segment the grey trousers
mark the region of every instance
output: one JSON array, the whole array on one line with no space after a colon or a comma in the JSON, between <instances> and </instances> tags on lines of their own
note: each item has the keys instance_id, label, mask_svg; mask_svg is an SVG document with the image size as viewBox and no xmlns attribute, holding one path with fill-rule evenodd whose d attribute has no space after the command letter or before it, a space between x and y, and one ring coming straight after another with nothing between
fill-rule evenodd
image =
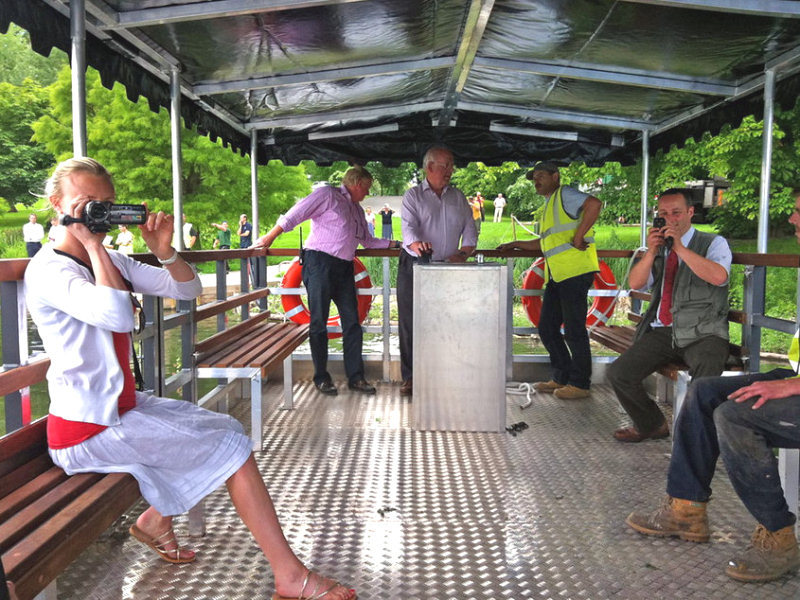
<instances>
[{"instance_id":1,"label":"grey trousers","mask_svg":"<svg viewBox=\"0 0 800 600\"><path fill-rule=\"evenodd\" d=\"M671 327L657 327L647 332L611 365L608 372L608 378L620 403L630 417L635 428L642 434L650 434L665 423L665 417L654 401L646 393L643 383L645 378L663 366L672 362L683 362L688 365L691 378L706 376L719 376L724 369L729 351L729 342L715 336L702 338L685 348L673 347Z\"/></svg>"}]
</instances>

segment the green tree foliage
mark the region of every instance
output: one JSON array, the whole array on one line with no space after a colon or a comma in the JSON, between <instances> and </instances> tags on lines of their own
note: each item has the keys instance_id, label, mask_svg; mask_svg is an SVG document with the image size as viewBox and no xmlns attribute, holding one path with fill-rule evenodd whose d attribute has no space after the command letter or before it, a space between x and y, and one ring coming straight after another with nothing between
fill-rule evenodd
<instances>
[{"instance_id":1,"label":"green tree foliage","mask_svg":"<svg viewBox=\"0 0 800 600\"><path fill-rule=\"evenodd\" d=\"M46 88L41 87L28 78L19 85L8 83L0 83L0 196L7 199L11 207L18 203L28 206L36 202L36 197L32 194L40 191L41 185L53 160L53 156L44 148L32 141L33 131L30 125L47 111L48 95Z\"/></svg>"},{"instance_id":2,"label":"green tree foliage","mask_svg":"<svg viewBox=\"0 0 800 600\"><path fill-rule=\"evenodd\" d=\"M112 170L119 201L147 202L151 209L172 212L172 183L169 114L164 110L153 114L144 98L132 104L119 84L110 90L103 87L96 71L90 69L87 73L87 152ZM184 211L189 219L204 230L211 222L226 219L235 223L241 213L250 213L250 165L248 157L241 156L193 130L183 129L182 136ZM263 226L269 225L298 198L308 193L310 186L302 167L286 167L276 160L259 168L259 207L260 221ZM63 69L52 88L50 97L51 111L34 124L35 140L43 145L60 161L72 156L70 81L69 69Z\"/></svg>"},{"instance_id":3,"label":"green tree foliage","mask_svg":"<svg viewBox=\"0 0 800 600\"><path fill-rule=\"evenodd\" d=\"M45 57L31 50L30 41L28 32L12 23L6 34L0 35L0 81L14 85L21 86L26 79L30 79L39 85L45 87L54 82L60 69L68 62L66 55L56 49L49 57Z\"/></svg>"},{"instance_id":4,"label":"green tree foliage","mask_svg":"<svg viewBox=\"0 0 800 600\"><path fill-rule=\"evenodd\" d=\"M527 169L520 167L518 163L512 162L507 162L497 167L491 167L479 162L473 162L464 167L456 169L452 177L452 184L458 188L467 196L473 196L480 192L485 199L491 200L500 192L509 197L509 188L517 182L518 178L526 173ZM513 207L513 203L510 199L509 204Z\"/></svg>"},{"instance_id":5,"label":"green tree foliage","mask_svg":"<svg viewBox=\"0 0 800 600\"><path fill-rule=\"evenodd\" d=\"M371 189L371 195L402 195L409 187L416 171L416 166L412 163L404 163L398 167L388 167L377 161L370 161L364 166L373 177L373 185ZM350 165L345 161L338 161L326 166L319 166L310 161L300 161L312 183L327 182L332 185L340 185L345 173Z\"/></svg>"}]
</instances>

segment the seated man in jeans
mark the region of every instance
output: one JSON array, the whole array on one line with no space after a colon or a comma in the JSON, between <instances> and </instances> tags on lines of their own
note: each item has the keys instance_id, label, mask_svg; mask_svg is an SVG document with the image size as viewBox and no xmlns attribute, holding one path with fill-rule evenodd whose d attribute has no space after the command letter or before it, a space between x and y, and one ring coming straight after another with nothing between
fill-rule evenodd
<instances>
[{"instance_id":1,"label":"seated man in jeans","mask_svg":"<svg viewBox=\"0 0 800 600\"><path fill-rule=\"evenodd\" d=\"M632 289L652 289L652 299L649 309L637 328L634 344L609 367L608 378L622 406L631 418L634 425L616 430L613 435L620 442L636 442L667 437L670 432L663 414L646 392L643 383L646 378L663 366L675 362L687 363L691 377L716 376L722 374L729 351L728 330L728 282L732 255L726 240L720 236L696 230L691 222L694 211L689 198L683 190L671 189L662 193L658 200L658 214L665 222L649 229L647 240L647 251L630 271L629 284Z\"/></svg>"},{"instance_id":2,"label":"seated man in jeans","mask_svg":"<svg viewBox=\"0 0 800 600\"><path fill-rule=\"evenodd\" d=\"M796 518L787 505L780 482L774 448L800 448L800 379L797 375L800 348L796 334L788 355L794 369L777 369L767 373L756 373L733 377L712 377L698 379L692 383L677 421L667 482L667 497L659 508L650 513L632 512L625 522L639 533L657 536L672 536L695 542L708 542L709 528L706 510L711 494L710 486L718 456L722 458L735 491L757 522L750 544L728 563L725 574L738 581L757 582L775 579L800 567L800 553L794 531ZM800 242L800 195L789 223L794 224L796 237Z\"/></svg>"}]
</instances>

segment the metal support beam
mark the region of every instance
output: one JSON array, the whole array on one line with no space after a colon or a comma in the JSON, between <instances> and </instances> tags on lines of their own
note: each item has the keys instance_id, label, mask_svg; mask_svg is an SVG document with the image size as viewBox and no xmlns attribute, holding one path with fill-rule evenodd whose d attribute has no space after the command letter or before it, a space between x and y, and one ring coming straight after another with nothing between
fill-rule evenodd
<instances>
[{"instance_id":1,"label":"metal support beam","mask_svg":"<svg viewBox=\"0 0 800 600\"><path fill-rule=\"evenodd\" d=\"M361 121L374 118L389 117L394 117L407 114L441 109L441 102L421 102L423 103L396 106L388 105L369 108L362 108L314 114L310 115L277 117L269 119L254 120L246 124L246 129L268 129L278 127L294 127L329 122L345 122L351 120Z\"/></svg>"},{"instance_id":2,"label":"metal support beam","mask_svg":"<svg viewBox=\"0 0 800 600\"><path fill-rule=\"evenodd\" d=\"M216 0L179 5L173 4L169 6L128 11L118 13L119 26L124 28L135 27L142 27L187 21L244 15L262 12L272 12L334 5L365 1L363 0Z\"/></svg>"},{"instance_id":3,"label":"metal support beam","mask_svg":"<svg viewBox=\"0 0 800 600\"><path fill-rule=\"evenodd\" d=\"M503 106L479 102L460 102L459 109L477 112L517 117L534 120L570 123L577 126L582 125L627 130L627 129L646 130L652 129L652 125L648 122L641 120L621 118L597 114L543 109L532 109L522 106L517 107Z\"/></svg>"},{"instance_id":4,"label":"metal support beam","mask_svg":"<svg viewBox=\"0 0 800 600\"><path fill-rule=\"evenodd\" d=\"M476 55L494 5L494 0L471 0L458 53L444 100L444 105L439 118L440 123L449 123L453 116L460 94L464 87Z\"/></svg>"},{"instance_id":5,"label":"metal support beam","mask_svg":"<svg viewBox=\"0 0 800 600\"><path fill-rule=\"evenodd\" d=\"M649 196L649 132L646 130L642 132L642 178L641 201L641 215L640 238L640 246L645 247L647 237L649 212L648 208Z\"/></svg>"},{"instance_id":6,"label":"metal support beam","mask_svg":"<svg viewBox=\"0 0 800 600\"><path fill-rule=\"evenodd\" d=\"M573 62L566 64L553 61L531 61L478 57L474 60L474 67L482 67L499 70L509 70L514 72L565 78L656 89L712 95L729 96L736 92L736 85L726 81L688 77L673 73L620 68L619 66Z\"/></svg>"},{"instance_id":7,"label":"metal support beam","mask_svg":"<svg viewBox=\"0 0 800 600\"><path fill-rule=\"evenodd\" d=\"M622 0L625 2L664 6L678 8L703 10L721 12L744 14L753 16L793 18L800 18L800 3L794 0L704 0Z\"/></svg>"},{"instance_id":8,"label":"metal support beam","mask_svg":"<svg viewBox=\"0 0 800 600\"><path fill-rule=\"evenodd\" d=\"M764 112L762 142L762 159L760 188L757 251L761 253L766 253L768 240L772 153L773 141L774 107L775 78L776 74L774 69L770 69L766 73L764 89Z\"/></svg>"},{"instance_id":9,"label":"metal support beam","mask_svg":"<svg viewBox=\"0 0 800 600\"><path fill-rule=\"evenodd\" d=\"M433 70L452 67L455 63L455 58L449 56L432 58L375 64L353 66L309 72L279 75L246 79L231 80L214 82L207 82L193 86L192 91L199 96L237 92L247 92L251 90L269 88L314 84L326 81L334 81L386 75L405 74L417 71Z\"/></svg>"},{"instance_id":10,"label":"metal support beam","mask_svg":"<svg viewBox=\"0 0 800 600\"><path fill-rule=\"evenodd\" d=\"M171 143L173 200L174 228L174 240L178 250L185 250L182 229L183 231L182 174L181 123L181 105L180 72L178 68L171 68L170 73L170 109Z\"/></svg>"},{"instance_id":11,"label":"metal support beam","mask_svg":"<svg viewBox=\"0 0 800 600\"><path fill-rule=\"evenodd\" d=\"M87 153L86 102L86 59L85 55L86 43L86 17L84 0L71 0L70 5L71 57L72 111L73 151L74 157L84 157Z\"/></svg>"}]
</instances>

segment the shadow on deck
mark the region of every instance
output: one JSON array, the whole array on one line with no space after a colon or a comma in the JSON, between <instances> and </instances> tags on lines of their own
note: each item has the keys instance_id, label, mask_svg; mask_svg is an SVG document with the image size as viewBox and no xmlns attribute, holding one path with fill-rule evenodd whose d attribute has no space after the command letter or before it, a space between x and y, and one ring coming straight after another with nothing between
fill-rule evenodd
<instances>
[{"instance_id":1,"label":"shadow on deck","mask_svg":"<svg viewBox=\"0 0 800 600\"><path fill-rule=\"evenodd\" d=\"M355 396L345 389L334 399L320 396L307 380L295 385L296 410L278 411L280 383L268 383L264 451L256 456L278 509L288 540L307 564L358 589L360 600L579 598L624 598L771 599L800 597L800 576L760 585L740 585L723 575L727 559L748 541L754 523L733 492L720 463L710 507L711 544L696 544L670 539L651 539L631 531L623 522L630 510L654 508L664 494L670 439L626 446L615 441L610 433L626 420L607 384L593 386L593 400L565 402L548 395L535 395L532 407L519 410L516 396L508 396L508 423L525 421L530 428L517 435L484 433L418 432L408 426L410 404L399 397L399 385L379 384L376 397ZM207 536L191 542L200 554L193 565L168 565L127 536L127 527L138 512L127 514L59 578L59 598L76 600L153 599L209 599L246 600L271 598L273 576L221 488L207 499ZM233 412L249 427L247 408L237 407ZM187 522L176 520L176 531L184 536Z\"/></svg>"}]
</instances>

